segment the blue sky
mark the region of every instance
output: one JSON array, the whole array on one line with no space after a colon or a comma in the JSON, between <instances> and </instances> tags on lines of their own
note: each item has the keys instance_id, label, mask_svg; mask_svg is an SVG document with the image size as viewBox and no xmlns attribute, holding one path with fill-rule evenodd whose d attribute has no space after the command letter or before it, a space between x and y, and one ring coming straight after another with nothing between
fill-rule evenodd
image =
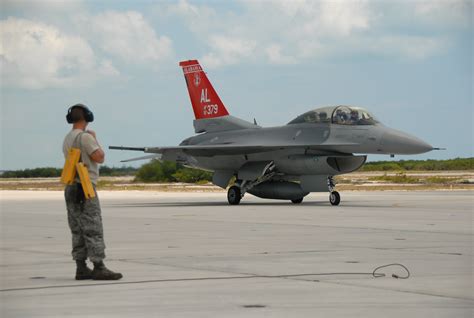
<instances>
[{"instance_id":1,"label":"blue sky","mask_svg":"<svg viewBox=\"0 0 474 318\"><path fill-rule=\"evenodd\" d=\"M90 128L95 130L102 145L153 146L172 146L194 133L192 123L193 115L181 70L178 61L197 58L232 115L267 126L284 124L307 110L326 105L350 104L367 108L386 125L415 135L438 147L447 147L446 151L394 158L436 159L473 156L473 54L472 1L443 0L417 1L233 1L41 1L3 0L0 14L1 106L1 153L0 170L62 165L61 143L69 128L64 118L68 106L80 102L89 105L97 118ZM120 166L120 159L135 157L136 153L107 151L106 165ZM373 160L389 159L382 156L369 156Z\"/></svg>"}]
</instances>

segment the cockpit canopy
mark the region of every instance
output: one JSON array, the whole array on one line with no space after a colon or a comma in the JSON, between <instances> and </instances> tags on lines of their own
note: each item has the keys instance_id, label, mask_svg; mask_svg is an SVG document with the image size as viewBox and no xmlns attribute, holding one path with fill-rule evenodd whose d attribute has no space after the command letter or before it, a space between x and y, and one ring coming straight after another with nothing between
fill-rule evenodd
<instances>
[{"instance_id":1,"label":"cockpit canopy","mask_svg":"<svg viewBox=\"0 0 474 318\"><path fill-rule=\"evenodd\" d=\"M289 125L293 124L308 123L329 123L341 125L373 125L379 122L366 110L358 107L344 106L334 106L332 107L328 107L320 108L304 113L288 123Z\"/></svg>"}]
</instances>

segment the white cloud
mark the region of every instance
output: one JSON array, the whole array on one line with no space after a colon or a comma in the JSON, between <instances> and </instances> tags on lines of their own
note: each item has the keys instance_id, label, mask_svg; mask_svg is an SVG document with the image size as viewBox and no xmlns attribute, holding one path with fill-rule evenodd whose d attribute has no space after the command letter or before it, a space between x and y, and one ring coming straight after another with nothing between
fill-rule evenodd
<instances>
[{"instance_id":1,"label":"white cloud","mask_svg":"<svg viewBox=\"0 0 474 318\"><path fill-rule=\"evenodd\" d=\"M120 75L120 72L115 68L110 60L103 60L100 64L99 68L98 70L101 75L108 76L116 76Z\"/></svg>"},{"instance_id":2,"label":"white cloud","mask_svg":"<svg viewBox=\"0 0 474 318\"><path fill-rule=\"evenodd\" d=\"M371 43L367 43L367 48L375 53L382 53L390 56L397 55L405 58L418 59L423 59L433 54L433 52L438 52L444 50L448 42L443 39L433 38L418 36L384 36L379 38L375 41L371 41Z\"/></svg>"},{"instance_id":3,"label":"white cloud","mask_svg":"<svg viewBox=\"0 0 474 318\"><path fill-rule=\"evenodd\" d=\"M340 1L324 1L320 2L314 1L306 1L302 0L297 2L295 7L288 11L291 2L279 0L272 5L280 10L281 14L292 17L293 24L289 24L290 29L294 29L293 35L299 34L301 36L347 36L355 31L368 29L370 25L371 13L367 0ZM255 12L263 13L264 8L261 8Z\"/></svg>"},{"instance_id":4,"label":"white cloud","mask_svg":"<svg viewBox=\"0 0 474 318\"><path fill-rule=\"evenodd\" d=\"M33 89L48 87L62 87L74 85L80 85L104 75L117 75L118 73L110 62L98 60L89 44L82 37L65 34L55 27L44 23L10 17L5 20L0 21L0 28L1 40L0 53L2 68L2 84L17 86Z\"/></svg>"},{"instance_id":5,"label":"white cloud","mask_svg":"<svg viewBox=\"0 0 474 318\"><path fill-rule=\"evenodd\" d=\"M216 11L212 8L205 5L200 6L191 4L186 0L180 0L177 4L173 4L167 5L163 10L163 6L158 6L158 10L155 11L160 17L165 15L170 16L179 16L183 18L189 26L190 30L197 33L205 32L209 30L214 23L219 18Z\"/></svg>"},{"instance_id":6,"label":"white cloud","mask_svg":"<svg viewBox=\"0 0 474 318\"><path fill-rule=\"evenodd\" d=\"M120 58L123 61L134 64L141 64L156 63L152 66L157 66L157 63L170 58L173 54L171 39L165 36L157 36L155 31L139 12L133 11L120 12L116 11L107 11L91 17L89 16L84 17L79 21L84 25L89 24L89 30L91 30L91 37L103 51L112 56Z\"/></svg>"},{"instance_id":7,"label":"white cloud","mask_svg":"<svg viewBox=\"0 0 474 318\"><path fill-rule=\"evenodd\" d=\"M40 22L35 19L8 18L0 21L1 46L0 47L1 76L2 85L15 86L31 89L39 89L47 87L70 87L76 85L88 85L100 79L116 77L120 75L116 65L145 65L154 70L173 55L171 40L164 36L159 37L141 13L133 11L120 12L114 11L107 11L96 15L92 15L82 11L75 13L68 11L70 15L70 21L67 32L60 26ZM55 6L50 9L69 10L71 6Z\"/></svg>"},{"instance_id":8,"label":"white cloud","mask_svg":"<svg viewBox=\"0 0 474 318\"><path fill-rule=\"evenodd\" d=\"M209 40L209 44L212 50L211 52L202 58L202 62L209 67L217 67L223 65L228 65L237 63L242 59L251 58L256 47L256 41L222 36L211 36Z\"/></svg>"},{"instance_id":9,"label":"white cloud","mask_svg":"<svg viewBox=\"0 0 474 318\"><path fill-rule=\"evenodd\" d=\"M327 31L329 33L331 29L337 34L343 36L348 36L355 31L369 29L370 23L370 11L367 0L360 0L358 1L348 1L350 2L337 1L325 2L321 3L321 24Z\"/></svg>"},{"instance_id":10,"label":"white cloud","mask_svg":"<svg viewBox=\"0 0 474 318\"><path fill-rule=\"evenodd\" d=\"M423 19L423 22L435 25L457 27L467 27L471 22L472 16L473 2L469 0L423 0L416 3L415 2L414 11L417 17Z\"/></svg>"},{"instance_id":11,"label":"white cloud","mask_svg":"<svg viewBox=\"0 0 474 318\"><path fill-rule=\"evenodd\" d=\"M203 4L195 4L186 0L182 0L177 4L167 6L167 12L180 18L207 49L202 59L210 67L218 67L237 63L256 62L264 62L274 64L284 64L303 63L313 60L351 54L366 54L404 58L420 59L443 53L450 46L445 28L450 26L457 19L466 20L472 7L467 0L438 0L391 2L360 0L341 1L283 0L264 1L240 0L241 9L231 12L223 10L219 11ZM438 28L426 26L436 24Z\"/></svg>"},{"instance_id":12,"label":"white cloud","mask_svg":"<svg viewBox=\"0 0 474 318\"><path fill-rule=\"evenodd\" d=\"M2 9L7 10L20 10L23 12L32 12L36 13L41 12L51 12L55 14L68 13L81 9L84 1L80 0L70 0L66 1L52 0L2 0Z\"/></svg>"},{"instance_id":13,"label":"white cloud","mask_svg":"<svg viewBox=\"0 0 474 318\"><path fill-rule=\"evenodd\" d=\"M288 1L284 0L270 1L241 1L244 11L240 14L224 12L217 12L205 5L195 5L185 0L181 0L178 4L168 6L168 12L182 18L192 32L201 38L207 44L209 51L201 60L209 67L215 67L228 65L243 61L257 61L262 59L275 64L293 64L309 58L326 54L328 49L320 40L328 37L348 37L356 32L370 28L370 13L366 0L318 2L309 0L300 0Z\"/></svg>"},{"instance_id":14,"label":"white cloud","mask_svg":"<svg viewBox=\"0 0 474 318\"><path fill-rule=\"evenodd\" d=\"M270 44L265 50L265 52L270 62L270 63L277 64L295 64L297 61L294 57L286 56L282 54L282 48L280 45L276 44Z\"/></svg>"}]
</instances>

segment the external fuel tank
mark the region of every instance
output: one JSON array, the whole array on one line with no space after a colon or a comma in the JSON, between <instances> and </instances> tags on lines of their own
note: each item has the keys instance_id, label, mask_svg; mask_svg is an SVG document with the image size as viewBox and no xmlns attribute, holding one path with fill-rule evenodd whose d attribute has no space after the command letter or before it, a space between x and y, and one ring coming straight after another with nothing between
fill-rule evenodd
<instances>
[{"instance_id":1,"label":"external fuel tank","mask_svg":"<svg viewBox=\"0 0 474 318\"><path fill-rule=\"evenodd\" d=\"M299 183L292 182L286 181L270 181L259 184L247 191L255 196L262 198L272 199L291 200L297 200L302 198L309 194L309 192L304 192Z\"/></svg>"}]
</instances>

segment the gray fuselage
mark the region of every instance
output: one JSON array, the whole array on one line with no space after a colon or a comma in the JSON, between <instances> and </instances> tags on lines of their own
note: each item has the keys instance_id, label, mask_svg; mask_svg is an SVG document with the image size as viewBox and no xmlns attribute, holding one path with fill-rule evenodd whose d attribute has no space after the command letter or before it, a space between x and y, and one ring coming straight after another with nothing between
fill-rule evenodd
<instances>
[{"instance_id":1,"label":"gray fuselage","mask_svg":"<svg viewBox=\"0 0 474 318\"><path fill-rule=\"evenodd\" d=\"M329 123L301 123L282 126L264 128L258 127L225 131L207 132L184 140L180 145L228 145L253 146L264 145L268 148L274 147L274 149L260 152L250 151L244 154L214 155L189 155L185 163L194 167L213 171L220 170L231 170L236 171L247 162L256 161L274 161L277 170L283 174L292 175L308 175L330 174L335 175L352 171L360 167L351 166L344 169L338 169L324 163L319 162L319 158L334 157L347 157L348 161L353 154L414 154L426 152L432 149L430 145L417 138L396 130L387 127L379 123L372 125L354 126Z\"/></svg>"}]
</instances>

